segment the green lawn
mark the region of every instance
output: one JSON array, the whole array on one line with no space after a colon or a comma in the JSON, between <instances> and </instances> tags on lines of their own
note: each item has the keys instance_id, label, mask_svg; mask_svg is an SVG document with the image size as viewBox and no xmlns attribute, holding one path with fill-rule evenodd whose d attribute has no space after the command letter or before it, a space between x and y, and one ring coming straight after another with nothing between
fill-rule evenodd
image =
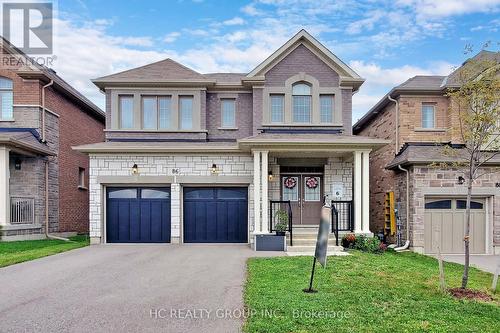
<instances>
[{"instance_id":1,"label":"green lawn","mask_svg":"<svg viewBox=\"0 0 500 333\"><path fill-rule=\"evenodd\" d=\"M248 261L248 279L246 284L244 298L249 315L244 327L245 332L294 332L298 333L313 332L500 332L500 296L498 291L493 295L494 301L485 302L458 300L439 292L438 265L436 259L412 253L386 253L381 255L352 252L352 255L343 257L329 257L326 270L318 264L314 287L319 291L315 294L306 294L301 290L308 286L312 257L295 257L253 258ZM492 275L472 268L469 287L486 291L491 285ZM457 264L445 263L445 272L448 287L459 287L463 267ZM325 318L309 318L312 313Z\"/></svg>"},{"instance_id":2,"label":"green lawn","mask_svg":"<svg viewBox=\"0 0 500 333\"><path fill-rule=\"evenodd\" d=\"M4 242L0 242L0 267L3 267L18 263L35 259L59 253L86 246L90 243L87 236L76 236L69 238L73 241L69 242L60 240L40 240L26 241Z\"/></svg>"}]
</instances>

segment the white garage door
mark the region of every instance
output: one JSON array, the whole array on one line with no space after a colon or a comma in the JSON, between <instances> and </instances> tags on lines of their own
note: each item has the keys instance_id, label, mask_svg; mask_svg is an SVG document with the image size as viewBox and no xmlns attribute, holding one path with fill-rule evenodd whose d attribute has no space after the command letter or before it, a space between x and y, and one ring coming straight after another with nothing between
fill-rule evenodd
<instances>
[{"instance_id":1,"label":"white garage door","mask_svg":"<svg viewBox=\"0 0 500 333\"><path fill-rule=\"evenodd\" d=\"M425 203L425 216L424 220L425 244L425 253L437 253L437 243L439 243L442 254L457 254L464 253L465 215L466 199L459 199L441 198L439 199L427 199ZM486 219L485 204L483 200L473 199L471 203L470 249L471 253L478 254L486 253Z\"/></svg>"}]
</instances>

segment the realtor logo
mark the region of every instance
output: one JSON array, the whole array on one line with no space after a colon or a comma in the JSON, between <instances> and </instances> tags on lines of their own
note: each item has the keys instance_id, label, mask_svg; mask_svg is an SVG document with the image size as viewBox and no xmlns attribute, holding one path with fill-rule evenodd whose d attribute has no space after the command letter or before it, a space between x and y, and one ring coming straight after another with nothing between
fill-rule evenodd
<instances>
[{"instance_id":1,"label":"realtor logo","mask_svg":"<svg viewBox=\"0 0 500 333\"><path fill-rule=\"evenodd\" d=\"M9 42L22 51L27 54L51 54L53 47L53 4L50 2L7 2L2 4L3 35Z\"/></svg>"}]
</instances>

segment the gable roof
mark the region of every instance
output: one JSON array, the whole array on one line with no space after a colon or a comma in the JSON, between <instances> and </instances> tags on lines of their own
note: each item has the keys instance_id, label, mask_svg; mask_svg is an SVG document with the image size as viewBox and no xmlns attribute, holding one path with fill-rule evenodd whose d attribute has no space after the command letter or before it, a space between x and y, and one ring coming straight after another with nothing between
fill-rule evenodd
<instances>
[{"instance_id":1,"label":"gable roof","mask_svg":"<svg viewBox=\"0 0 500 333\"><path fill-rule=\"evenodd\" d=\"M301 45L304 45L334 70L338 73L341 79L341 83L344 82L354 83L356 89L365 81L356 72L341 60L327 48L311 35L306 30L302 29L255 68L246 76L244 80L248 81L263 80L263 75L296 48Z\"/></svg>"},{"instance_id":2,"label":"gable roof","mask_svg":"<svg viewBox=\"0 0 500 333\"><path fill-rule=\"evenodd\" d=\"M394 98L402 93L415 94L436 94L443 95L448 88L458 87L458 80L460 71L469 63L473 60L484 61L495 61L500 64L500 52L495 52L483 50L473 57L466 60L462 65L447 76L425 75L418 75L411 78L399 85L393 88L353 125L353 133L356 134L364 128L371 120L375 118L378 114L387 104L392 103L389 99L389 97ZM478 70L478 75L481 73Z\"/></svg>"},{"instance_id":3,"label":"gable roof","mask_svg":"<svg viewBox=\"0 0 500 333\"><path fill-rule=\"evenodd\" d=\"M29 62L23 69L16 72L19 76L26 78L36 78L41 79L47 82L54 81L54 87L82 106L89 112L95 116L101 121L105 122L105 113L96 105L58 75L54 70L36 62ZM26 54L13 45L6 39L0 36L0 43L3 51L15 57L29 58Z\"/></svg>"},{"instance_id":4,"label":"gable roof","mask_svg":"<svg viewBox=\"0 0 500 333\"><path fill-rule=\"evenodd\" d=\"M169 58L163 60L142 66L92 80L98 87L103 88L106 84L115 83L145 82L152 83L176 83L180 82L191 83L212 83L213 81L201 74Z\"/></svg>"}]
</instances>

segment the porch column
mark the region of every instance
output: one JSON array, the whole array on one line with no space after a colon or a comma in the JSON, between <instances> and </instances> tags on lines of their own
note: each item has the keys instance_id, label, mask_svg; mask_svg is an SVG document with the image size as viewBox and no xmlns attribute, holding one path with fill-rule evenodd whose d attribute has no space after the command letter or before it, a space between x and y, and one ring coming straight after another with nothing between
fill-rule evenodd
<instances>
[{"instance_id":1,"label":"porch column","mask_svg":"<svg viewBox=\"0 0 500 333\"><path fill-rule=\"evenodd\" d=\"M9 156L10 150L5 147L0 147L0 225L5 225L10 224L10 206L9 183L10 174L9 169Z\"/></svg>"},{"instance_id":2,"label":"porch column","mask_svg":"<svg viewBox=\"0 0 500 333\"><path fill-rule=\"evenodd\" d=\"M363 210L362 205L362 152L356 151L352 154L354 154L354 198L354 233L362 233L362 218L363 220L362 214Z\"/></svg>"},{"instance_id":3,"label":"porch column","mask_svg":"<svg viewBox=\"0 0 500 333\"><path fill-rule=\"evenodd\" d=\"M253 189L254 219L254 233L262 233L260 221L261 206L260 203L260 192L261 190L260 185L261 181L260 168L260 161L261 151L254 151L253 154L254 167L253 174Z\"/></svg>"},{"instance_id":4,"label":"porch column","mask_svg":"<svg viewBox=\"0 0 500 333\"><path fill-rule=\"evenodd\" d=\"M262 189L261 202L262 200L261 208L262 206L262 232L265 233L269 232L269 228L268 224L269 220L269 216L268 193L268 151L262 151L262 169L261 173Z\"/></svg>"},{"instance_id":5,"label":"porch column","mask_svg":"<svg viewBox=\"0 0 500 333\"><path fill-rule=\"evenodd\" d=\"M369 224L369 153L370 152L366 151L362 153L362 227L363 233L370 233Z\"/></svg>"}]
</instances>

